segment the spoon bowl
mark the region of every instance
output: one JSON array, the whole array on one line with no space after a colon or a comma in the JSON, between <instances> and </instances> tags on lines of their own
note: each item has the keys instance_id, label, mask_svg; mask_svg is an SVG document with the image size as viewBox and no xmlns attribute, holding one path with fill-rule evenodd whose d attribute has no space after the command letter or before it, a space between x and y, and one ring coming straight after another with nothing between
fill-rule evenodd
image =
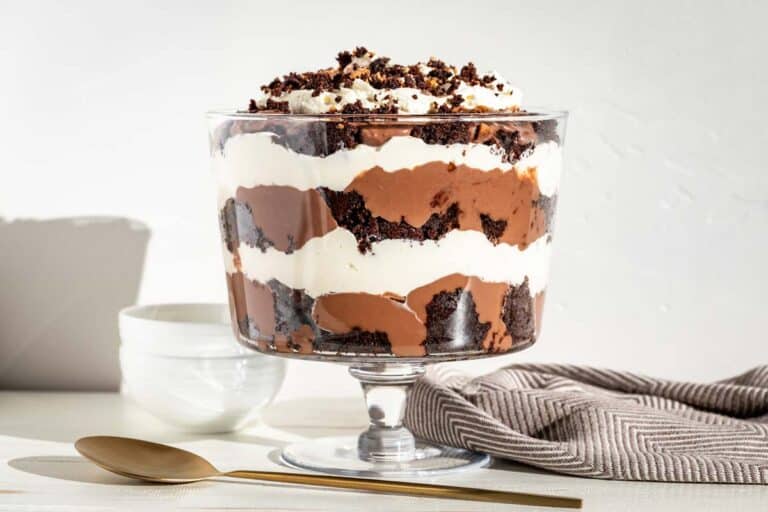
<instances>
[{"instance_id":1,"label":"spoon bowl","mask_svg":"<svg viewBox=\"0 0 768 512\"><path fill-rule=\"evenodd\" d=\"M127 477L161 483L190 483L223 474L205 459L189 451L162 444L141 440L110 436L93 436L80 439L74 445L79 453L104 469Z\"/></svg>"}]
</instances>

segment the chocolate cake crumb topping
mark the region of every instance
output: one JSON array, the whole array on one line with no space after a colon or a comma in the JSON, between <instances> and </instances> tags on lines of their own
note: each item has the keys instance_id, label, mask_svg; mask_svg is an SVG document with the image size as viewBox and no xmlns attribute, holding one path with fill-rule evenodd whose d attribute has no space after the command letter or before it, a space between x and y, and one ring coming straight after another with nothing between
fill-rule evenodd
<instances>
[{"instance_id":1,"label":"chocolate cake crumb topping","mask_svg":"<svg viewBox=\"0 0 768 512\"><path fill-rule=\"evenodd\" d=\"M450 292L444 291L435 295L426 307L426 316L427 337L423 344L429 354L438 353L454 352L458 350L482 350L482 342L491 326L490 322L480 322L472 293L461 288L457 288Z\"/></svg>"},{"instance_id":2,"label":"chocolate cake crumb topping","mask_svg":"<svg viewBox=\"0 0 768 512\"><path fill-rule=\"evenodd\" d=\"M346 67L351 63L353 55L348 51L339 52L336 58L339 68L342 69ZM274 79L277 80L279 83L279 79Z\"/></svg>"},{"instance_id":3,"label":"chocolate cake crumb topping","mask_svg":"<svg viewBox=\"0 0 768 512\"><path fill-rule=\"evenodd\" d=\"M364 108L360 100L358 100L354 103L345 105L342 109L342 114L360 114L369 113L370 111Z\"/></svg>"},{"instance_id":4,"label":"chocolate cake crumb topping","mask_svg":"<svg viewBox=\"0 0 768 512\"><path fill-rule=\"evenodd\" d=\"M293 91L306 90L312 91L311 97L317 97L326 92L337 92L342 88L351 88L357 79L364 81L373 89L383 91L405 88L415 89L438 100L429 111L421 113L453 112L451 113L497 111L502 112L519 111L517 99L501 104L496 108L474 103L464 104L464 100L449 102L441 101L462 87L478 87L508 92L512 98L513 89L495 75L479 76L475 65L471 62L459 68L448 64L441 60L432 58L425 64L403 65L392 63L388 57L378 57L361 45L352 51L342 51L336 56L337 67L299 73L292 72L261 87L268 99L250 100L248 112L273 111L283 113L288 106L285 101L278 99ZM363 113L378 113L383 105L374 106L362 105ZM390 104L387 113L399 113L400 109ZM323 112L338 112L332 108L327 108Z\"/></svg>"},{"instance_id":5,"label":"chocolate cake crumb topping","mask_svg":"<svg viewBox=\"0 0 768 512\"><path fill-rule=\"evenodd\" d=\"M513 338L513 343L527 340L531 340L535 338L535 316L534 303L529 290L528 278L526 277L522 284L515 286L510 286L505 296L502 317L508 333Z\"/></svg>"},{"instance_id":6,"label":"chocolate cake crumb topping","mask_svg":"<svg viewBox=\"0 0 768 512\"><path fill-rule=\"evenodd\" d=\"M461 68L459 75L461 79L470 84L477 84L479 81L476 66L471 62Z\"/></svg>"},{"instance_id":7,"label":"chocolate cake crumb topping","mask_svg":"<svg viewBox=\"0 0 768 512\"><path fill-rule=\"evenodd\" d=\"M374 75L379 74L386 72L386 68L390 60L389 58L383 57L374 59L369 65L370 73Z\"/></svg>"},{"instance_id":8,"label":"chocolate cake crumb topping","mask_svg":"<svg viewBox=\"0 0 768 512\"><path fill-rule=\"evenodd\" d=\"M261 111L267 111L285 113L289 113L290 109L289 105L287 101L276 101L271 99L267 99L265 108L259 108L254 100L250 100L249 107L249 112L253 113Z\"/></svg>"}]
</instances>

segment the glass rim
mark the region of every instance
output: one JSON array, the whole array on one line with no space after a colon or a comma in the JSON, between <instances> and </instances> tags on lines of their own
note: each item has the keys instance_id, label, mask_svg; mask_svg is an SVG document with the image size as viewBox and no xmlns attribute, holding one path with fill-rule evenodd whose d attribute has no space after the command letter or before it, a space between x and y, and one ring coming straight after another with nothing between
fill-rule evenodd
<instances>
[{"instance_id":1,"label":"glass rim","mask_svg":"<svg viewBox=\"0 0 768 512\"><path fill-rule=\"evenodd\" d=\"M271 119L305 121L331 121L346 120L353 121L357 120L374 121L401 121L450 122L460 121L475 122L504 121L525 121L529 122L568 118L568 111L564 110L537 108L533 108L529 110L514 112L498 112L500 111L471 113L397 114L371 113L356 113L352 114L338 113L302 114L275 112L246 112L228 109L216 109L210 110L205 113L207 119L246 120L266 120Z\"/></svg>"}]
</instances>

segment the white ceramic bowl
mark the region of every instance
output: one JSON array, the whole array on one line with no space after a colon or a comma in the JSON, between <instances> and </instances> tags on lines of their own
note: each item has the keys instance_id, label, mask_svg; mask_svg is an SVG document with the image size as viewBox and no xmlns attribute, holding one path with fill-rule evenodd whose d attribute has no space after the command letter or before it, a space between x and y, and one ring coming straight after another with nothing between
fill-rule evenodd
<instances>
[{"instance_id":1,"label":"white ceramic bowl","mask_svg":"<svg viewBox=\"0 0 768 512\"><path fill-rule=\"evenodd\" d=\"M224 304L166 304L128 307L119 313L119 324L121 341L120 354L123 393L162 420L192 432L209 433L233 431L245 426L257 417L260 409L271 401L281 385L285 371L283 359L263 355L240 346L235 340L230 323L229 308Z\"/></svg>"}]
</instances>

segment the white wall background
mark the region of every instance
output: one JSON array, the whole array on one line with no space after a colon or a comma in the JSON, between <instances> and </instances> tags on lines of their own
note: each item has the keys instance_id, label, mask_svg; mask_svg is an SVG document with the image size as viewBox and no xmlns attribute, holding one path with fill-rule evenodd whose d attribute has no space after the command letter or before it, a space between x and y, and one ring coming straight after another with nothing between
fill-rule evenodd
<instances>
[{"instance_id":1,"label":"white wall background","mask_svg":"<svg viewBox=\"0 0 768 512\"><path fill-rule=\"evenodd\" d=\"M212 107L243 107L259 85L280 73L331 65L337 51L361 44L404 63L434 55L458 64L473 59L481 69L496 68L523 89L528 104L566 108L571 112L567 141L567 160L557 221L556 248L542 340L526 353L476 363L460 363L477 371L520 360L571 362L627 369L672 378L713 380L768 361L766 300L768 248L768 128L768 68L766 62L768 3L739 1L616 2L528 1L424 2L392 0L384 2L294 0L289 2L224 1L108 2L0 2L0 218L44 219L88 215L122 216L146 224L151 232L138 301L225 301L214 196L207 160L207 137L202 113ZM293 364L283 394L355 394L355 385L341 367L314 363ZM1 258L23 257L23 248L5 248ZM306 384L314 374L322 377L323 386Z\"/></svg>"}]
</instances>

